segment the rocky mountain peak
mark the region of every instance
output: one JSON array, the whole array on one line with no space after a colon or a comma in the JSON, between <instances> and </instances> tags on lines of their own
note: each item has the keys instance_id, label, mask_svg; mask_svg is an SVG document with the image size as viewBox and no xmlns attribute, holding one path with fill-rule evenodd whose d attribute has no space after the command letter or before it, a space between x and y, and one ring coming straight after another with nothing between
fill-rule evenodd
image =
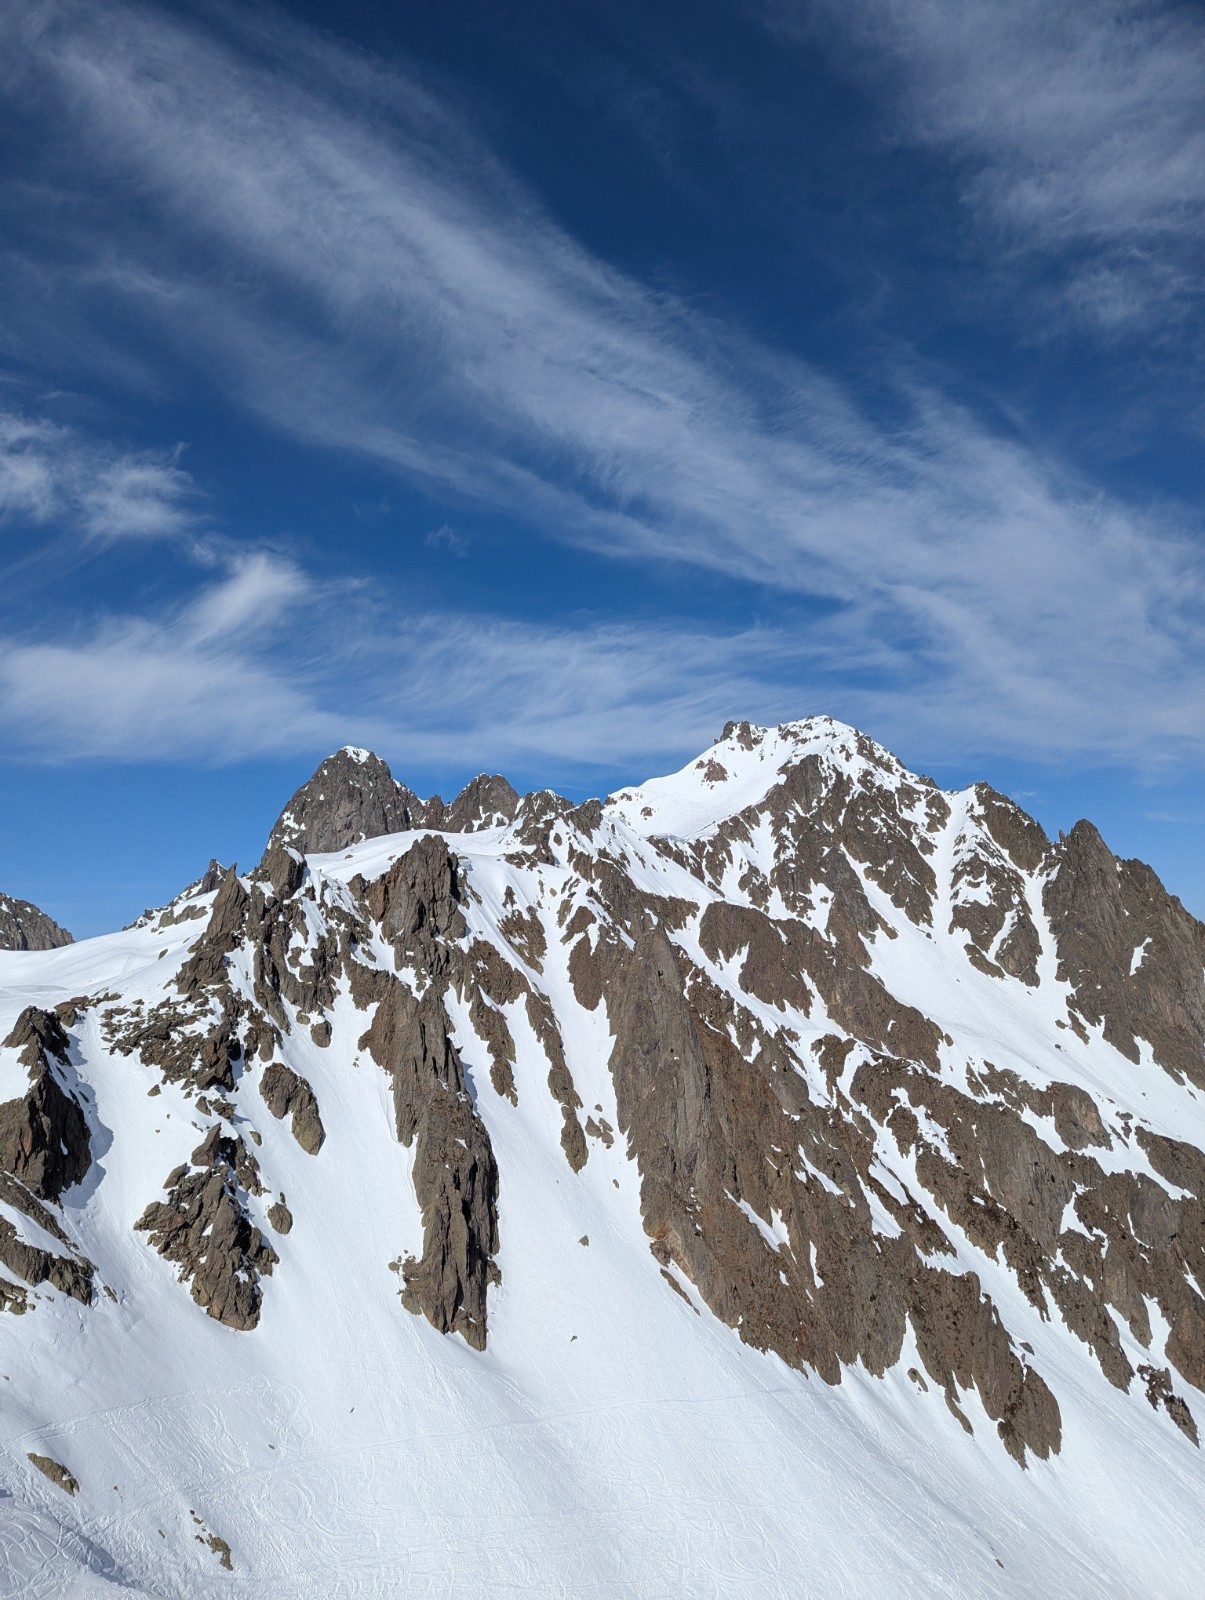
<instances>
[{"instance_id":1,"label":"rocky mountain peak","mask_svg":"<svg viewBox=\"0 0 1205 1600\"><path fill-rule=\"evenodd\" d=\"M470 781L451 802L446 805L437 797L428 802L423 815L424 825L451 832L471 832L500 827L514 820L520 804L520 795L503 775L495 774L481 774Z\"/></svg>"},{"instance_id":2,"label":"rocky mountain peak","mask_svg":"<svg viewBox=\"0 0 1205 1600\"><path fill-rule=\"evenodd\" d=\"M373 1442L365 1486L433 1480L463 1435L449 1492L486 1506L501 1473L524 1483L531 1439L553 1418L554 1499L566 1459L600 1504L634 1470L644 1506L673 1480L678 1505L731 1503L723 1462L741 1449L741 1506L773 1505L755 1548L844 1471L841 1514L872 1538L884 1504L908 1506L899 1540L923 1536L956 1593L1033 1593L1053 1562L1058 1593L1149 1592L1162 1555L1198 1517L1205 1472L1197 1447L1205 1378L1205 930L1142 863L1118 860L1087 822L1056 840L988 785L944 792L851 727L815 717L773 728L739 722L679 771L583 805L482 774L451 803L419 800L367 751L337 751L293 797L257 870L212 869L169 909L68 955L0 957L0 1305L35 1305L23 1381L34 1391L54 1351L47 1415L79 1388L82 1435L94 1440L143 1385L128 1426L189 1486L264 1447L260 1410L274 1404L273 1441L300 1453L299 1477L262 1475L271 1528L237 1488L219 1503L235 1562L306 1536L307 1485L332 1472L329 1514L342 1527L357 1503L340 1476ZM165 1349L229 1404L218 1443L176 1448L158 1413ZM183 1580L157 1580L162 1553L98 1498L97 1527L148 1592L192 1592ZM991 1528L991 1569L972 1582L967 1528ZM112 1382L91 1358L108 1341L129 1370ZM562 1564L545 1592L593 1592ZM93 1494L67 1433L77 1505ZM406 1439L390 1474L374 1452Z\"/></svg>"},{"instance_id":3,"label":"rocky mountain peak","mask_svg":"<svg viewBox=\"0 0 1205 1600\"><path fill-rule=\"evenodd\" d=\"M269 836L268 849L287 846L306 854L335 852L362 841L411 828L422 813L422 801L405 785L395 780L386 762L367 750L346 746L325 759L287 803Z\"/></svg>"},{"instance_id":4,"label":"rocky mountain peak","mask_svg":"<svg viewBox=\"0 0 1205 1600\"><path fill-rule=\"evenodd\" d=\"M724 728L719 741L674 774L611 794L607 804L638 833L695 838L739 815L750 814L785 789L811 806L820 792L834 788L896 790L903 784L916 791L933 789L931 781L908 774L897 758L858 730L828 717L818 716L776 726L731 721Z\"/></svg>"},{"instance_id":5,"label":"rocky mountain peak","mask_svg":"<svg viewBox=\"0 0 1205 1600\"><path fill-rule=\"evenodd\" d=\"M272 829L260 870L267 871L271 860L279 861L279 851L287 848L302 854L330 853L373 838L426 827L457 833L501 827L515 819L521 798L506 778L499 774L481 774L470 781L449 803L436 796L424 801L403 783L396 780L386 762L370 751L347 745L323 761L312 776L293 796Z\"/></svg>"},{"instance_id":6,"label":"rocky mountain peak","mask_svg":"<svg viewBox=\"0 0 1205 1600\"><path fill-rule=\"evenodd\" d=\"M72 935L34 904L0 893L0 950L24 951L60 948L73 943Z\"/></svg>"}]
</instances>

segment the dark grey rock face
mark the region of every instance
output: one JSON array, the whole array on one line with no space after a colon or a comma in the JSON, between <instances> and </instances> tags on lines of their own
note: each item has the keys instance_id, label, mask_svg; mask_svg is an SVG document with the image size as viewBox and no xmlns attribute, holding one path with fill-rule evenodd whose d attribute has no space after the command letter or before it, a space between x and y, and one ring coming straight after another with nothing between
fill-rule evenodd
<instances>
[{"instance_id":1,"label":"dark grey rock face","mask_svg":"<svg viewBox=\"0 0 1205 1600\"><path fill-rule=\"evenodd\" d=\"M73 1246L47 1202L56 1203L63 1192L85 1176L91 1164L90 1132L82 1108L57 1075L66 1067L69 1044L60 1015L31 1006L24 1009L3 1045L19 1051L19 1062L29 1070L30 1087L25 1096L0 1103L0 1199L25 1216L63 1247L61 1255L23 1238L8 1217L0 1216L0 1263L31 1288L46 1283L86 1305L91 1299L94 1268ZM0 1302L24 1310L25 1292L0 1279Z\"/></svg>"},{"instance_id":2,"label":"dark grey rock face","mask_svg":"<svg viewBox=\"0 0 1205 1600\"><path fill-rule=\"evenodd\" d=\"M272 1062L265 1070L260 1085L262 1098L274 1116L280 1120L288 1114L291 1118L291 1130L298 1143L308 1154L317 1155L325 1137L316 1098L308 1081L282 1063Z\"/></svg>"},{"instance_id":3,"label":"dark grey rock face","mask_svg":"<svg viewBox=\"0 0 1205 1600\"><path fill-rule=\"evenodd\" d=\"M54 949L71 944L74 938L37 906L29 902L0 894L0 949L18 951Z\"/></svg>"},{"instance_id":4,"label":"dark grey rock face","mask_svg":"<svg viewBox=\"0 0 1205 1600\"><path fill-rule=\"evenodd\" d=\"M58 1016L32 1006L25 1008L4 1044L21 1051L20 1060L29 1070L31 1085L24 1097L0 1104L0 1168L18 1178L38 1198L56 1202L63 1190L84 1178L91 1163L89 1127L79 1104L58 1080L52 1061L65 1062L69 1045Z\"/></svg>"},{"instance_id":5,"label":"dark grey rock face","mask_svg":"<svg viewBox=\"0 0 1205 1600\"><path fill-rule=\"evenodd\" d=\"M371 1026L359 1042L392 1077L397 1138L415 1150L413 1181L423 1217L424 1249L420 1259L407 1259L403 1269L403 1302L409 1310L421 1313L441 1332L458 1332L476 1350L487 1346L487 1287L498 1280L497 1166L486 1126L477 1113L451 1032L443 996L450 983L460 979L465 956L458 943L465 932L457 867L443 840L431 834L417 841L383 877L370 884L355 878L351 887L394 950L399 965L412 966L433 980L420 998L390 973L359 968L352 973L352 993L358 1004L379 1000Z\"/></svg>"},{"instance_id":6,"label":"dark grey rock face","mask_svg":"<svg viewBox=\"0 0 1205 1600\"><path fill-rule=\"evenodd\" d=\"M199 989L216 983L224 974L226 958L235 947L242 932L250 898L237 874L236 867L232 865L221 881L204 934L194 947L177 980L177 987L182 995L190 996Z\"/></svg>"},{"instance_id":7,"label":"dark grey rock face","mask_svg":"<svg viewBox=\"0 0 1205 1600\"><path fill-rule=\"evenodd\" d=\"M387 764L373 753L344 747L322 762L311 779L294 794L273 828L258 872L277 881L283 869L282 852L289 848L301 854L335 852L367 839L410 829L429 828L447 832L471 832L502 826L514 820L522 799L506 778L498 774L482 774L471 780L450 803L436 795L425 801L394 778Z\"/></svg>"},{"instance_id":8,"label":"dark grey rock face","mask_svg":"<svg viewBox=\"0 0 1205 1600\"><path fill-rule=\"evenodd\" d=\"M424 805L408 787L395 780L387 764L374 754L345 747L323 761L310 780L299 788L282 812L270 834L268 848L288 846L304 854L333 852L367 839L423 825Z\"/></svg>"},{"instance_id":9,"label":"dark grey rock face","mask_svg":"<svg viewBox=\"0 0 1205 1600\"><path fill-rule=\"evenodd\" d=\"M63 1248L57 1253L22 1238L14 1224L6 1217L0 1216L0 1264L33 1289L45 1283L85 1305L91 1301L94 1267L74 1249L53 1212L38 1200L22 1182L5 1172L0 1172L0 1199L31 1220ZM24 1290L0 1277L0 1310L6 1302L12 1309L23 1310L28 1300Z\"/></svg>"},{"instance_id":10,"label":"dark grey rock face","mask_svg":"<svg viewBox=\"0 0 1205 1600\"><path fill-rule=\"evenodd\" d=\"M399 963L413 957L417 968L441 977L448 970L452 943L462 937L467 929L460 907L460 881L456 863L444 840L429 834L416 841L381 877L368 883L358 875L349 886L362 904L367 915L391 945Z\"/></svg>"},{"instance_id":11,"label":"dark grey rock face","mask_svg":"<svg viewBox=\"0 0 1205 1600\"><path fill-rule=\"evenodd\" d=\"M505 777L495 774L482 774L471 780L452 802L446 805L436 796L425 807L425 826L449 832L471 832L503 826L514 819L520 804L520 796Z\"/></svg>"},{"instance_id":12,"label":"dark grey rock face","mask_svg":"<svg viewBox=\"0 0 1205 1600\"><path fill-rule=\"evenodd\" d=\"M192 1298L214 1318L237 1330L248 1331L258 1324L262 1295L259 1278L271 1273L279 1258L250 1218L241 1196L262 1193L257 1162L240 1139L215 1126L191 1156L191 1164L170 1174L165 1184L168 1200L150 1204L135 1225L167 1259L179 1265L182 1277L191 1281Z\"/></svg>"},{"instance_id":13,"label":"dark grey rock face","mask_svg":"<svg viewBox=\"0 0 1205 1600\"><path fill-rule=\"evenodd\" d=\"M1104 1037L1132 1061L1140 1060L1139 1038L1148 1040L1155 1060L1167 1071L1205 1089L1205 926L1192 917L1144 862L1115 858L1093 825L1081 820L1053 849L1053 868L1045 890L1045 909L1056 937L1060 977L1072 985L1080 1014L1091 1025L1103 1025Z\"/></svg>"},{"instance_id":14,"label":"dark grey rock face","mask_svg":"<svg viewBox=\"0 0 1205 1600\"><path fill-rule=\"evenodd\" d=\"M836 1384L854 1362L880 1374L898 1361L910 1325L926 1371L956 1409L958 1389L974 1386L1011 1454L1046 1456L1059 1448L1061 1429L1057 1402L1040 1375L1026 1367L977 1277L934 1264L930 1257L953 1253L941 1230L914 1203L890 1204L900 1231L893 1237L875 1224L872 1207L885 1193L874 1179L875 1130L856 1116L841 1118L811 1100L770 1033L755 1038L752 1063L732 1044L735 1013L729 1000L681 955L659 928L640 937L631 951L622 941L599 943L593 987L607 1003L616 1042L611 1061L620 1120L640 1169L642 1213L656 1259L689 1277L705 1301L747 1340ZM771 1254L737 1200L762 1217L780 1215L791 1249ZM766 1156L797 1146L829 1181L823 1185ZM579 962L580 993L590 991L590 975ZM849 1048L832 1039L842 1060Z\"/></svg>"}]
</instances>

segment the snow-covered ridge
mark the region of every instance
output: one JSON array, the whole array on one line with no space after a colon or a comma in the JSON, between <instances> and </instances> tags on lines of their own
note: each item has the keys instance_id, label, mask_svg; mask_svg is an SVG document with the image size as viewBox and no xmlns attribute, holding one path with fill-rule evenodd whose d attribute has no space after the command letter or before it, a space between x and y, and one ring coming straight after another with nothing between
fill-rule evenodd
<instances>
[{"instance_id":1,"label":"snow-covered ridge","mask_svg":"<svg viewBox=\"0 0 1205 1600\"><path fill-rule=\"evenodd\" d=\"M790 768L812 754L839 767L856 780L873 773L876 782L893 787L913 779L891 754L852 727L827 717L817 716L771 728L747 723L730 723L720 740L676 773L616 792L608 800L608 807L640 834L693 838L760 801Z\"/></svg>"},{"instance_id":2,"label":"snow-covered ridge","mask_svg":"<svg viewBox=\"0 0 1205 1600\"><path fill-rule=\"evenodd\" d=\"M370 751L339 751L287 804L260 866L240 875L217 868L131 929L72 947L1 957L0 1175L0 1535L11 1594L359 1595L482 1592L795 1596L803 1571L822 1593L1195 1595L1202 1547L1197 1425L1205 1408L1205 1161L1203 932L1137 863L1117 863L1086 824L1058 842L990 789L943 794L857 731L818 717L772 730L738 723L680 772L581 806L482 777L451 803L418 800ZM43 1114L67 1136L42 1140Z\"/></svg>"}]
</instances>

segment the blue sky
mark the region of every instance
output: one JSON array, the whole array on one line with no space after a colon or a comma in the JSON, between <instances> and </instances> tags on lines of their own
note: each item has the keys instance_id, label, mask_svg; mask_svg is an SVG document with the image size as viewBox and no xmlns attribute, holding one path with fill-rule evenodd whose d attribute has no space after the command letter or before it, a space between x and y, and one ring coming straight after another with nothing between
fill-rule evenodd
<instances>
[{"instance_id":1,"label":"blue sky","mask_svg":"<svg viewBox=\"0 0 1205 1600\"><path fill-rule=\"evenodd\" d=\"M1119 852L1145 856L1198 914L1205 913L1205 534L1202 529L1205 186L1205 18L1197 7L1025 0L792 0L239 6L26 2L0 10L0 887L40 902L79 934L117 925L172 894L214 855L252 859L284 798L335 745L372 744L418 790L449 793L482 768L583 796L665 769L705 747L731 715L773 722L822 710L857 724L945 783L985 778L1018 796L1053 831L1089 814Z\"/></svg>"}]
</instances>

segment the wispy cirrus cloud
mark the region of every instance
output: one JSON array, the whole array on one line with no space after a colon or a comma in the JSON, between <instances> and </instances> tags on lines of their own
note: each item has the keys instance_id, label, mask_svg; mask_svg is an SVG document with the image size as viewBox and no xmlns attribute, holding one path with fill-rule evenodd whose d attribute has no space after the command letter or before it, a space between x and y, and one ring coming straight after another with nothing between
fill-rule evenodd
<instances>
[{"instance_id":1,"label":"wispy cirrus cloud","mask_svg":"<svg viewBox=\"0 0 1205 1600\"><path fill-rule=\"evenodd\" d=\"M315 599L310 582L291 564L261 551L234 560L222 576L196 592L187 603L163 607L156 615L102 615L100 620L50 639L12 635L0 641L0 718L9 752L55 760L102 758L121 760L172 759L233 760L253 753L273 754L337 740L338 719L322 713L308 687L302 655L290 655L287 671L271 656L282 626Z\"/></svg>"},{"instance_id":2,"label":"wispy cirrus cloud","mask_svg":"<svg viewBox=\"0 0 1205 1600\"><path fill-rule=\"evenodd\" d=\"M863 405L854 390L638 283L587 254L492 157L464 121L413 83L354 58L272 13L226 14L203 30L160 10L62 0L8 24L9 59L23 63L9 93L29 114L61 117L91 161L138 204L78 227L103 229L105 245L58 264L61 293L114 298L238 402L292 436L381 462L444 494L508 510L544 533L629 562L668 561L827 608L802 644L739 632L710 644L716 667L700 681L736 709L775 702L785 674L800 700L819 681L833 710L862 707L880 726L942 726L1032 753L1091 749L1121 759L1146 759L1155 751L1205 755L1205 570L1197 528L1165 508L1137 509L1092 487L1028 439L992 428L913 369L895 368L888 405ZM647 652L631 633L588 630L581 685L625 671L661 690L662 728L685 726L674 653L705 668L704 632L646 624ZM576 660L572 630L519 631L540 672L516 685L506 668L523 653L487 649L506 629L466 622L475 644L465 657L509 686L515 704L500 725L522 728L529 703L559 704L547 653ZM996 206L1070 230L1070 178L1059 166L1032 195L1001 177ZM579 699L578 729L614 714L633 739L637 708L616 681L607 702ZM432 705L455 708L456 663L433 649L448 678L431 686ZM87 646L108 651L115 686L129 622ZM572 743L569 715L549 711L544 724ZM300 730L317 714L308 701L293 706ZM919 7L935 33L944 10ZM467 697L451 725L472 722ZM1107 212L1103 182L1091 214ZM882 14L908 26L906 8Z\"/></svg>"},{"instance_id":3,"label":"wispy cirrus cloud","mask_svg":"<svg viewBox=\"0 0 1205 1600\"><path fill-rule=\"evenodd\" d=\"M429 548L444 551L458 558L463 558L467 555L470 541L467 535L447 524L443 524L437 528L430 531L424 536L424 544Z\"/></svg>"},{"instance_id":4,"label":"wispy cirrus cloud","mask_svg":"<svg viewBox=\"0 0 1205 1600\"><path fill-rule=\"evenodd\" d=\"M683 625L615 623L585 614L557 623L524 623L494 616L431 612L388 617L353 588L333 594L280 555L259 551L233 560L183 602L138 614L107 614L68 637L0 639L0 725L8 754L57 761L95 758L120 761L183 759L218 763L303 752L323 753L350 739L374 745L411 768L542 764L562 774L615 770L633 760L666 758L709 742L736 704L751 715L784 718L798 710L801 645L779 629L756 629L724 634Z\"/></svg>"},{"instance_id":5,"label":"wispy cirrus cloud","mask_svg":"<svg viewBox=\"0 0 1205 1600\"><path fill-rule=\"evenodd\" d=\"M65 527L100 540L161 538L181 534L196 526L196 492L191 477L178 466L174 457L141 453L120 453L82 434L43 418L29 417L13 411L0 411L0 520Z\"/></svg>"},{"instance_id":6,"label":"wispy cirrus cloud","mask_svg":"<svg viewBox=\"0 0 1205 1600\"><path fill-rule=\"evenodd\" d=\"M774 26L813 38L819 28L836 45L851 71L884 92L893 136L941 150L959 165L967 203L984 230L987 251L1037 256L1053 269L1063 315L1106 332L1155 329L1179 322L1202 303L1201 253L1205 236L1205 18L1198 7L1138 0L819 0L770 0L766 13Z\"/></svg>"},{"instance_id":7,"label":"wispy cirrus cloud","mask_svg":"<svg viewBox=\"0 0 1205 1600\"><path fill-rule=\"evenodd\" d=\"M698 753L733 714L770 723L824 711L864 727L922 764L1005 750L1048 758L1142 758L1148 767L1182 744L1200 712L1193 682L1180 683L1152 718L1150 683L1116 680L1094 694L1085 680L1054 686L1019 655L992 665L1011 693L985 706L975 683L950 672L918 677L904 648L872 634L850 613L725 630L672 619L618 620L587 611L545 622L447 610L401 611L358 586L322 584L276 552L257 551L232 558L185 599L139 612L109 612L49 639L32 634L0 636L0 730L8 756L57 762L183 760L209 764L292 754L320 755L345 742L372 745L409 772L497 768L543 772L546 781L606 786Z\"/></svg>"}]
</instances>

